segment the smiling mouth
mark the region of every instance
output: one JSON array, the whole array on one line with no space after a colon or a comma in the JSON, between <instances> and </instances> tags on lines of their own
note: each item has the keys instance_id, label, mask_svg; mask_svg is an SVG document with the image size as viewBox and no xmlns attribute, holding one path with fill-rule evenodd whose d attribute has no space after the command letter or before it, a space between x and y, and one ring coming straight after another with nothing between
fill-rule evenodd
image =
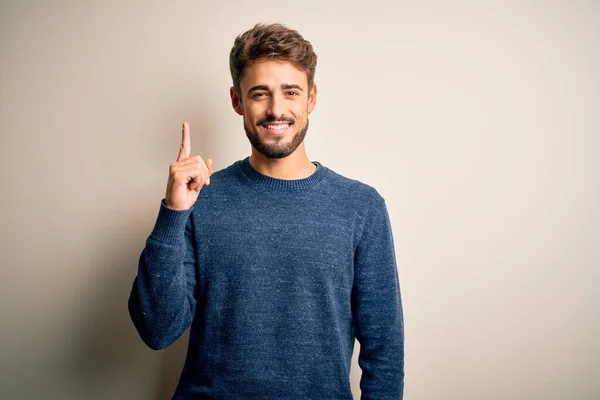
<instances>
[{"instance_id":1,"label":"smiling mouth","mask_svg":"<svg viewBox=\"0 0 600 400\"><path fill-rule=\"evenodd\" d=\"M261 125L267 132L275 134L280 134L284 132L291 124L289 123L279 123L277 124L265 124Z\"/></svg>"}]
</instances>

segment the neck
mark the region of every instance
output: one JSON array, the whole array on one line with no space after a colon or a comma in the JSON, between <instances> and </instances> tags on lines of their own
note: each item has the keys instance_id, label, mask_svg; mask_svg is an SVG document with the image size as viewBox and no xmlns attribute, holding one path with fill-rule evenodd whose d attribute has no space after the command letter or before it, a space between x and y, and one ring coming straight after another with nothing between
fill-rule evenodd
<instances>
[{"instance_id":1,"label":"neck","mask_svg":"<svg viewBox=\"0 0 600 400\"><path fill-rule=\"evenodd\" d=\"M285 158L277 159L272 159L265 156L257 151L253 148L249 160L251 166L257 171L264 175L275 178L287 180L302 179L306 178L314 173L317 167L308 158L304 149L299 146L294 152Z\"/></svg>"}]
</instances>

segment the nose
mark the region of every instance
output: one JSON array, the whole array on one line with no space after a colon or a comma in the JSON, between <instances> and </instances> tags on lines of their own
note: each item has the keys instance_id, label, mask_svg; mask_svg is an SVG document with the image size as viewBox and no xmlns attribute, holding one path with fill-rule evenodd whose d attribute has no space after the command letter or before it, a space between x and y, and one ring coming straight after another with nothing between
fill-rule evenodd
<instances>
[{"instance_id":1,"label":"nose","mask_svg":"<svg viewBox=\"0 0 600 400\"><path fill-rule=\"evenodd\" d=\"M270 98L267 112L270 117L273 117L278 118L282 113L282 100L279 95L275 94L273 94Z\"/></svg>"}]
</instances>

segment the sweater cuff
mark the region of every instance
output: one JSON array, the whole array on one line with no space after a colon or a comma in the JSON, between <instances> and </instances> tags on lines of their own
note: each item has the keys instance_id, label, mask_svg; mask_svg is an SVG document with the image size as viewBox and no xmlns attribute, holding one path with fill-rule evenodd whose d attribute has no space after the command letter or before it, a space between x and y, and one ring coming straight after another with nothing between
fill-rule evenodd
<instances>
[{"instance_id":1,"label":"sweater cuff","mask_svg":"<svg viewBox=\"0 0 600 400\"><path fill-rule=\"evenodd\" d=\"M158 216L150 236L158 240L169 243L175 243L183 241L187 221L192 211L193 207L187 210L175 210L167 207L164 198L162 198L158 215Z\"/></svg>"}]
</instances>

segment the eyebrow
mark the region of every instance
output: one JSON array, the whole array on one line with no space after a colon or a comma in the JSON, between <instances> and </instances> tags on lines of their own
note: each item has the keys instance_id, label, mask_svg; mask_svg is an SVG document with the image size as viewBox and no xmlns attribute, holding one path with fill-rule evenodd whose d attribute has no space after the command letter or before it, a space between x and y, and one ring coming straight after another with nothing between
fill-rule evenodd
<instances>
[{"instance_id":1,"label":"eyebrow","mask_svg":"<svg viewBox=\"0 0 600 400\"><path fill-rule=\"evenodd\" d=\"M280 89L297 89L301 91L304 90L299 85L295 84L282 84ZM264 90L268 91L269 90L269 86L265 85L258 85L253 87L248 90L248 94L249 94L253 91L260 90Z\"/></svg>"}]
</instances>

